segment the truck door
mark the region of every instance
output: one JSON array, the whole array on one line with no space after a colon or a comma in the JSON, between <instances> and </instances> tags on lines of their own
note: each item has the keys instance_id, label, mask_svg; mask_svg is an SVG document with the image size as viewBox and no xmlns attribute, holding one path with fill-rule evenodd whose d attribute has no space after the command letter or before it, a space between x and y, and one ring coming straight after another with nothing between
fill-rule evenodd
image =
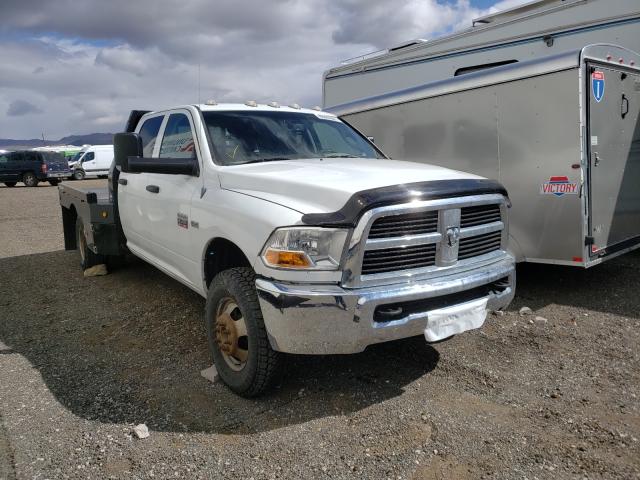
<instances>
[{"instance_id":1,"label":"truck door","mask_svg":"<svg viewBox=\"0 0 640 480\"><path fill-rule=\"evenodd\" d=\"M593 240L592 256L605 254L631 246L640 241L640 158L640 75L628 71L616 70L589 63L587 67L588 76L589 106L589 123L590 164L589 173L590 203L589 226Z\"/></svg>"},{"instance_id":2,"label":"truck door","mask_svg":"<svg viewBox=\"0 0 640 480\"><path fill-rule=\"evenodd\" d=\"M137 237L142 240L140 246L153 263L188 283L194 283L194 278L200 278L199 252L194 252L192 231L194 227L190 222L192 196L200 194L203 178L189 175L150 173L140 173L126 176L128 183L124 188L119 188L119 193L125 190L133 197L131 204L125 205L130 199L119 197L119 209L128 211L128 215L135 222L135 226L129 224L129 228L135 228ZM184 157L198 157L193 126L189 111L174 111L168 116L157 140L153 155L160 160Z\"/></svg>"}]
</instances>

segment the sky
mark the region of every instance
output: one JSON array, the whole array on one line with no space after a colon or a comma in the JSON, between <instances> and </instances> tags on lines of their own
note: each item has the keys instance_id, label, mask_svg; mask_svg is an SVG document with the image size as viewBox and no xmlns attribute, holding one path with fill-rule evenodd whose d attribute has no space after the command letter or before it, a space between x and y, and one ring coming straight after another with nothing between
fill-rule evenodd
<instances>
[{"instance_id":1,"label":"sky","mask_svg":"<svg viewBox=\"0 0 640 480\"><path fill-rule=\"evenodd\" d=\"M0 8L0 138L37 138L58 139L64 135L121 131L131 109L156 109L214 99L219 102L255 100L261 102L298 103L306 107L321 103L322 73L345 59L393 46L414 38L431 38L470 26L473 18L521 4L524 0L131 0L1 0Z\"/></svg>"}]
</instances>

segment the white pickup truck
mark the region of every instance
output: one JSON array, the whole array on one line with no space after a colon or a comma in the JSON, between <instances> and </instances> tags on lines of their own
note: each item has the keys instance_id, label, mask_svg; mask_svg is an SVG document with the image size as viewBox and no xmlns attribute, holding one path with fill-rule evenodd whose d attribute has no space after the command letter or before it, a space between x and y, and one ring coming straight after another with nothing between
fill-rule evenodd
<instances>
[{"instance_id":1,"label":"white pickup truck","mask_svg":"<svg viewBox=\"0 0 640 480\"><path fill-rule=\"evenodd\" d=\"M423 334L431 343L482 325L488 310L504 309L513 298L515 286L514 259L508 252L507 194L498 182L444 168L387 159L367 138L329 113L292 106L212 103L204 105L188 105L155 112L132 111L125 132L114 136L115 154L108 189L84 189L67 183L59 186L66 249L79 249L83 269L106 262L129 251L206 297L205 318L211 352L222 380L234 391L247 397L260 394L271 385L287 354L343 354L359 352L371 344Z\"/></svg>"}]
</instances>

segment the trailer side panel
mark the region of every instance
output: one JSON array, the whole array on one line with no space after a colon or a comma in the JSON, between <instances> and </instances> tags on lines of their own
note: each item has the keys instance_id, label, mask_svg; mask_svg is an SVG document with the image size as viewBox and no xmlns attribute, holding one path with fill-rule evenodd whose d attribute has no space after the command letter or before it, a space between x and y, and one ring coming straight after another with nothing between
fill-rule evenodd
<instances>
[{"instance_id":1,"label":"trailer side panel","mask_svg":"<svg viewBox=\"0 0 640 480\"><path fill-rule=\"evenodd\" d=\"M427 162L500 180L507 188L513 205L510 217L511 247L518 259L573 264L582 262L584 243L581 179L581 169L572 167L580 163L580 118L577 68L563 71L346 115L342 117L368 136L372 136L381 149L393 158ZM566 178L567 187L556 187L552 179Z\"/></svg>"}]
</instances>

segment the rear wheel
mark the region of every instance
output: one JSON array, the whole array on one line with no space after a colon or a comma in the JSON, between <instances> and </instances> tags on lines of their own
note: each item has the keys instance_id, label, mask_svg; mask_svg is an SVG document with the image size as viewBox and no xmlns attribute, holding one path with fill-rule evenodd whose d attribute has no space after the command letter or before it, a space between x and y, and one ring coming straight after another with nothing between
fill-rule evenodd
<instances>
[{"instance_id":1,"label":"rear wheel","mask_svg":"<svg viewBox=\"0 0 640 480\"><path fill-rule=\"evenodd\" d=\"M85 233L85 226L80 217L76 217L76 245L80 254L81 266L83 270L85 270L93 266L105 263L105 259L104 256L96 254L88 248L88 245Z\"/></svg>"},{"instance_id":2,"label":"rear wheel","mask_svg":"<svg viewBox=\"0 0 640 480\"><path fill-rule=\"evenodd\" d=\"M251 268L233 268L219 273L213 280L209 288L206 305L206 322L209 346L214 362L222 380L232 390L241 396L250 397L260 395L273 386L281 369L283 355L273 350L270 345L259 305L255 284L255 274Z\"/></svg>"},{"instance_id":3,"label":"rear wheel","mask_svg":"<svg viewBox=\"0 0 640 480\"><path fill-rule=\"evenodd\" d=\"M22 178L22 182L28 187L35 187L38 185L39 181L36 176L33 172L27 172L23 174Z\"/></svg>"},{"instance_id":4,"label":"rear wheel","mask_svg":"<svg viewBox=\"0 0 640 480\"><path fill-rule=\"evenodd\" d=\"M17 182L4 182L4 184L8 187L15 187Z\"/></svg>"},{"instance_id":5,"label":"rear wheel","mask_svg":"<svg viewBox=\"0 0 640 480\"><path fill-rule=\"evenodd\" d=\"M85 173L84 171L80 169L76 169L73 173L73 178L77 180L83 180L85 177Z\"/></svg>"},{"instance_id":6,"label":"rear wheel","mask_svg":"<svg viewBox=\"0 0 640 480\"><path fill-rule=\"evenodd\" d=\"M49 179L48 181L52 187L53 185L54 187L58 185L60 181L57 179Z\"/></svg>"}]
</instances>

